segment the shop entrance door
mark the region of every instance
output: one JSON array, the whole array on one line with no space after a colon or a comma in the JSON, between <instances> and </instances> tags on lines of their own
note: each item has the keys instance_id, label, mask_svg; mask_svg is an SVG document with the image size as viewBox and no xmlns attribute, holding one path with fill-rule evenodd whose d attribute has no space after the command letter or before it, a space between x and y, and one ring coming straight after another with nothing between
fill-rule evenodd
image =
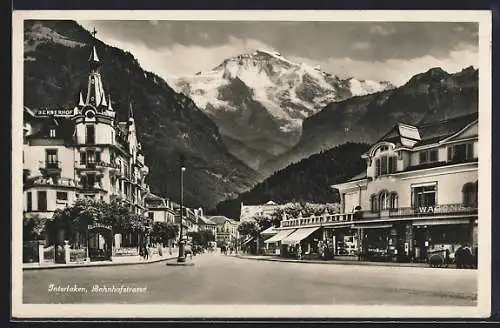
<instances>
[{"instance_id":1,"label":"shop entrance door","mask_svg":"<svg viewBox=\"0 0 500 328\"><path fill-rule=\"evenodd\" d=\"M414 243L415 261L420 262L425 262L427 258L427 250L429 245L428 242L428 235L427 228L420 226L415 226L414 229Z\"/></svg>"},{"instance_id":2,"label":"shop entrance door","mask_svg":"<svg viewBox=\"0 0 500 328\"><path fill-rule=\"evenodd\" d=\"M112 254L112 249L113 235L112 230L110 226L98 225L88 225L88 239L87 241L89 257L91 261L102 261L111 260Z\"/></svg>"}]
</instances>

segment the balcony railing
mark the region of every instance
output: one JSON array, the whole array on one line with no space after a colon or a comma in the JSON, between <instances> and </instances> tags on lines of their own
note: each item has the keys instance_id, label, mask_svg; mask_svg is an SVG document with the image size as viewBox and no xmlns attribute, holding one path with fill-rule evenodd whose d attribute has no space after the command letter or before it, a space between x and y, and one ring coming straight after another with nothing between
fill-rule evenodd
<instances>
[{"instance_id":1,"label":"balcony railing","mask_svg":"<svg viewBox=\"0 0 500 328\"><path fill-rule=\"evenodd\" d=\"M94 193L103 190L103 186L102 183L98 182L95 182L95 183L91 185L89 184L80 184L80 186L83 192L92 192Z\"/></svg>"},{"instance_id":2,"label":"balcony railing","mask_svg":"<svg viewBox=\"0 0 500 328\"><path fill-rule=\"evenodd\" d=\"M56 173L60 173L61 171L61 162L59 161L41 161L39 162L40 166L40 170L43 175Z\"/></svg>"},{"instance_id":3,"label":"balcony railing","mask_svg":"<svg viewBox=\"0 0 500 328\"><path fill-rule=\"evenodd\" d=\"M462 204L459 203L455 204L447 204L432 206L424 206L413 208L401 208L393 209L389 210L389 216L392 217L418 216L430 216L446 214L477 214L478 209L477 206L466 206Z\"/></svg>"},{"instance_id":4,"label":"balcony railing","mask_svg":"<svg viewBox=\"0 0 500 328\"><path fill-rule=\"evenodd\" d=\"M368 211L360 211L353 213L347 213L333 214L317 216L313 216L305 218L299 218L284 220L281 221L280 228L325 225L346 222L353 222L369 220L386 220L391 218L432 217L437 217L445 215L453 216L466 215L477 215L478 210L476 206L467 206L458 203L456 204L445 204L433 206L432 207L404 208L389 209L376 212Z\"/></svg>"},{"instance_id":5,"label":"balcony railing","mask_svg":"<svg viewBox=\"0 0 500 328\"><path fill-rule=\"evenodd\" d=\"M78 162L77 160L76 164L76 168L80 170L102 170L106 168L110 169L110 171L115 171L120 170L120 166L116 164L103 161L96 161Z\"/></svg>"},{"instance_id":6,"label":"balcony railing","mask_svg":"<svg viewBox=\"0 0 500 328\"><path fill-rule=\"evenodd\" d=\"M330 223L336 223L340 222L353 221L355 213L340 213L338 214L331 214L319 216L313 216L306 218L302 218L290 219L281 221L281 227L293 227L315 225L320 225Z\"/></svg>"},{"instance_id":7,"label":"balcony railing","mask_svg":"<svg viewBox=\"0 0 500 328\"><path fill-rule=\"evenodd\" d=\"M25 185L28 186L38 186L36 185L43 186L52 185L59 186L74 187L78 187L78 185L76 181L72 179L66 178L55 178L39 176L28 180Z\"/></svg>"}]
</instances>

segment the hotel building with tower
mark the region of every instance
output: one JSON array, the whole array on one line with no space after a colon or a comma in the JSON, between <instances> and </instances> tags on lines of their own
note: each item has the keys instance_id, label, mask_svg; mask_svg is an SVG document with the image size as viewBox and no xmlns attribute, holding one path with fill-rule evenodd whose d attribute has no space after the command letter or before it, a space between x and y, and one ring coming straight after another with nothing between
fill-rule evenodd
<instances>
[{"instance_id":1,"label":"hotel building with tower","mask_svg":"<svg viewBox=\"0 0 500 328\"><path fill-rule=\"evenodd\" d=\"M145 197L149 192L149 187L145 180L149 172L137 135L132 105L128 110L128 119L121 122L117 120L111 96L105 89L100 71L102 64L95 46L93 45L88 59L89 69L87 89L84 95L81 91L75 107L71 109L32 109L24 107L23 181L24 213L26 217L35 215L50 218L56 209L65 207L79 198L85 197L108 202L118 200L127 205L133 212L143 215L146 211Z\"/></svg>"}]
</instances>

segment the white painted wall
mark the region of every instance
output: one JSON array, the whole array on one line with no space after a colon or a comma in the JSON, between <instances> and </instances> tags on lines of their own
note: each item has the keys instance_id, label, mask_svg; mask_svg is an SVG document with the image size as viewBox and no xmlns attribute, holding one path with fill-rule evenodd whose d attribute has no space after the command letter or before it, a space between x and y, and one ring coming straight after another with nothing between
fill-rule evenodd
<instances>
[{"instance_id":1,"label":"white painted wall","mask_svg":"<svg viewBox=\"0 0 500 328\"><path fill-rule=\"evenodd\" d=\"M431 182L437 181L437 204L443 205L446 204L454 204L462 202L462 189L463 185L469 182L474 182L478 180L477 164L458 165L453 168L443 168L424 171L423 170L417 171L410 177L405 178L393 177L384 177L376 179L368 183L367 190L361 192L364 194L362 198L363 203L362 208L367 210L371 208L370 197L372 194L376 194L385 189L390 192L394 191L398 193L399 202L398 200L399 207L411 207L411 190L413 184Z\"/></svg>"},{"instance_id":2,"label":"white painted wall","mask_svg":"<svg viewBox=\"0 0 500 328\"><path fill-rule=\"evenodd\" d=\"M60 163L62 169L61 172L61 177L66 178L74 179L75 157L75 152L73 148L68 148L64 146L30 146L25 148L24 159L24 168L29 169L31 173L31 176L41 176L40 167L45 167L46 153L46 149L56 149L57 151L58 160Z\"/></svg>"},{"instance_id":3,"label":"white painted wall","mask_svg":"<svg viewBox=\"0 0 500 328\"><path fill-rule=\"evenodd\" d=\"M47 211L54 211L59 208L64 208L67 204L70 205L76 200L76 191L69 189L65 189L54 187L46 186L34 187L23 193L24 200L23 205L23 210L27 212L28 203L27 205L28 192L31 192L32 198L32 211L38 211L38 191L46 191L47 195ZM56 192L62 192L67 192L68 200L66 201L56 200Z\"/></svg>"},{"instance_id":4,"label":"white painted wall","mask_svg":"<svg viewBox=\"0 0 500 328\"><path fill-rule=\"evenodd\" d=\"M344 209L346 213L350 213L353 212L355 207L359 205L359 190L357 191L353 191L345 193L344 200Z\"/></svg>"}]
</instances>

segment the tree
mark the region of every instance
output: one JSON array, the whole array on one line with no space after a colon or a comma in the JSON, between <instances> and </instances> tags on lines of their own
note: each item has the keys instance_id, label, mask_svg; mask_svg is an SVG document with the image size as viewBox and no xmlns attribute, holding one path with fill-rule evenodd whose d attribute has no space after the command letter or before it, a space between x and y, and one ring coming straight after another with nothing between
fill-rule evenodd
<instances>
[{"instance_id":1,"label":"tree","mask_svg":"<svg viewBox=\"0 0 500 328\"><path fill-rule=\"evenodd\" d=\"M204 247L208 247L208 242L216 240L215 239L215 237L211 230L202 230L201 231L193 232L188 233L189 236L192 237L193 244L204 246Z\"/></svg>"},{"instance_id":2,"label":"tree","mask_svg":"<svg viewBox=\"0 0 500 328\"><path fill-rule=\"evenodd\" d=\"M238 227L238 231L241 235L254 237L258 236L259 232L260 232L260 228L259 224L255 221L251 220L252 221L245 221L240 223Z\"/></svg>"},{"instance_id":3,"label":"tree","mask_svg":"<svg viewBox=\"0 0 500 328\"><path fill-rule=\"evenodd\" d=\"M151 237L153 242L157 243L161 243L162 245L166 245L171 240L175 239L178 233L179 229L178 225L171 224L166 222L155 222L152 224Z\"/></svg>"},{"instance_id":4,"label":"tree","mask_svg":"<svg viewBox=\"0 0 500 328\"><path fill-rule=\"evenodd\" d=\"M65 231L65 238L70 239L77 233L82 234L87 234L88 225L98 223L104 225L111 226L113 233L118 233L125 234L131 232L138 232L144 236L147 232L151 224L148 219L136 213L134 213L126 206L119 202L115 202L107 203L101 200L97 200L84 198L79 198L72 205L55 211L53 218L49 223L47 228L55 232L61 230Z\"/></svg>"},{"instance_id":5,"label":"tree","mask_svg":"<svg viewBox=\"0 0 500 328\"><path fill-rule=\"evenodd\" d=\"M46 230L47 219L37 215L29 217L23 217L23 241L30 241L42 239L44 234L45 234Z\"/></svg>"}]
</instances>

